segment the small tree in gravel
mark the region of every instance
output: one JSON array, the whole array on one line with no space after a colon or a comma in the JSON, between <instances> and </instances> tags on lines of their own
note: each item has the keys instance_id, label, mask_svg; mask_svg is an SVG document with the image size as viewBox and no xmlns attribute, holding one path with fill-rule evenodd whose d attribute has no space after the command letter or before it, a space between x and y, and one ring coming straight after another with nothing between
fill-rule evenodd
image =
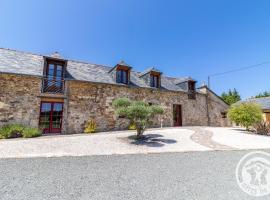
<instances>
[{"instance_id":1,"label":"small tree in gravel","mask_svg":"<svg viewBox=\"0 0 270 200\"><path fill-rule=\"evenodd\" d=\"M262 110L260 106L256 104L252 103L242 103L234 105L229 109L228 115L229 119L237 124L238 124L244 127L248 130L250 126L252 126L256 124L257 123L262 121Z\"/></svg>"},{"instance_id":2,"label":"small tree in gravel","mask_svg":"<svg viewBox=\"0 0 270 200\"><path fill-rule=\"evenodd\" d=\"M164 110L160 106L154 105L149 105L149 104L142 101L131 101L127 98L120 98L113 101L113 106L116 110L117 114L126 118L130 120L131 123L135 125L137 132L137 139L141 139L146 128L152 123L151 118L152 120L155 115L159 115L163 114Z\"/></svg>"}]
</instances>

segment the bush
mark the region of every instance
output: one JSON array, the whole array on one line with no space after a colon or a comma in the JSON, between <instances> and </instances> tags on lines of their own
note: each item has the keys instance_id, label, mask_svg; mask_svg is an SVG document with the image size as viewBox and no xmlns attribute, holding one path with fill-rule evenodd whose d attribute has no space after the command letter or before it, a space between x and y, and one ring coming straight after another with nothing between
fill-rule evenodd
<instances>
[{"instance_id":1,"label":"bush","mask_svg":"<svg viewBox=\"0 0 270 200\"><path fill-rule=\"evenodd\" d=\"M1 138L13 138L22 137L22 133L24 128L24 126L19 124L7 124L9 125L4 125L1 129L0 127L0 132Z\"/></svg>"},{"instance_id":2,"label":"bush","mask_svg":"<svg viewBox=\"0 0 270 200\"><path fill-rule=\"evenodd\" d=\"M23 129L22 136L24 138L28 138L37 137L41 136L41 131L39 129L30 127L27 127Z\"/></svg>"},{"instance_id":3,"label":"bush","mask_svg":"<svg viewBox=\"0 0 270 200\"><path fill-rule=\"evenodd\" d=\"M41 133L39 129L27 127L20 124L7 124L9 125L4 125L4 126L0 128L0 139L16 138L21 137L36 137L41 135Z\"/></svg>"},{"instance_id":4,"label":"bush","mask_svg":"<svg viewBox=\"0 0 270 200\"><path fill-rule=\"evenodd\" d=\"M257 134L264 135L270 135L270 124L268 122L262 121L254 125L254 129Z\"/></svg>"},{"instance_id":5,"label":"bush","mask_svg":"<svg viewBox=\"0 0 270 200\"><path fill-rule=\"evenodd\" d=\"M130 130L136 130L136 125L133 123L131 123L128 128Z\"/></svg>"},{"instance_id":6,"label":"bush","mask_svg":"<svg viewBox=\"0 0 270 200\"><path fill-rule=\"evenodd\" d=\"M84 131L86 133L95 133L96 131L96 125L97 127L96 123L93 119L89 119L86 124Z\"/></svg>"},{"instance_id":7,"label":"bush","mask_svg":"<svg viewBox=\"0 0 270 200\"><path fill-rule=\"evenodd\" d=\"M149 104L142 101L130 101L129 99L125 98L120 98L113 101L113 106L115 109L118 115L126 118L130 120L130 123L135 125L137 132L137 139L140 139L146 129L152 122L151 120L153 119L155 115L159 115L163 114L164 110L160 106L154 105L149 105Z\"/></svg>"},{"instance_id":8,"label":"bush","mask_svg":"<svg viewBox=\"0 0 270 200\"><path fill-rule=\"evenodd\" d=\"M231 121L235 122L235 123L240 125L244 127L248 130L250 126L252 126L262 121L262 110L260 106L256 104L252 103L241 103L239 104L233 105L229 110L228 115Z\"/></svg>"}]
</instances>

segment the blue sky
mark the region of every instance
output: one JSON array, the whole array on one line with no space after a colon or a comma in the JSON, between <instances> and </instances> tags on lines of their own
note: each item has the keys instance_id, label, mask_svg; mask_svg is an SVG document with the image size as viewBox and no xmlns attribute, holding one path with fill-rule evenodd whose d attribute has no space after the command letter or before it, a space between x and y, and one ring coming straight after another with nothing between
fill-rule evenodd
<instances>
[{"instance_id":1,"label":"blue sky","mask_svg":"<svg viewBox=\"0 0 270 200\"><path fill-rule=\"evenodd\" d=\"M270 60L270 1L244 0L177 0L173 1L167 0L79 0L48 0L44 1L32 0L18 1L8 0L0 0L0 47L22 50L44 54L48 54L54 51L58 51L66 58L85 61L112 66L122 59L131 65L136 71L141 71L150 66L154 66L170 76L191 76L198 81L198 85L207 80L208 75L254 64ZM254 95L265 90L270 90L269 76L270 72L270 64L245 71L211 78L211 88L219 94L231 88L236 88L244 98Z\"/></svg>"}]
</instances>

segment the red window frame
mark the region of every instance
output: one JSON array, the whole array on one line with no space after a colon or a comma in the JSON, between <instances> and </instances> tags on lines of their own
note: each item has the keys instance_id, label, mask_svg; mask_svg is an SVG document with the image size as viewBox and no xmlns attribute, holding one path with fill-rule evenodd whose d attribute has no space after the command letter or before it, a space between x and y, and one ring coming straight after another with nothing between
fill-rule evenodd
<instances>
[{"instance_id":1,"label":"red window frame","mask_svg":"<svg viewBox=\"0 0 270 200\"><path fill-rule=\"evenodd\" d=\"M47 103L51 104L50 114L49 127L50 128L43 128L42 132L45 133L61 133L62 127L63 118L64 102L50 101L41 101L40 106L39 124L40 127L41 123L41 119L42 109L42 105L43 103ZM53 123L52 118L53 120L53 114L54 104L57 104L55 103L63 105L62 106L62 109L60 117L61 117L60 126L60 128L53 128Z\"/></svg>"},{"instance_id":2,"label":"red window frame","mask_svg":"<svg viewBox=\"0 0 270 200\"><path fill-rule=\"evenodd\" d=\"M47 92L58 91L63 92L63 88L64 84L63 83L65 72L65 62L63 61L51 60L53 59L47 59L45 65L45 72L44 70L45 78L43 88L43 90L49 90L43 92ZM57 66L61 66L61 75L59 76L57 76ZM49 69L50 65L53 65L53 75L49 75Z\"/></svg>"}]
</instances>

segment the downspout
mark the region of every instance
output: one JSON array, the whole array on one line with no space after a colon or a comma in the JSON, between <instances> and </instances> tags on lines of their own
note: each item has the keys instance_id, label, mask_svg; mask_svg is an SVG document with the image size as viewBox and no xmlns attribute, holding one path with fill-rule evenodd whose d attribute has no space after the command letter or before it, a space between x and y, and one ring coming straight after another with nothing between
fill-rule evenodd
<instances>
[{"instance_id":1,"label":"downspout","mask_svg":"<svg viewBox=\"0 0 270 200\"><path fill-rule=\"evenodd\" d=\"M207 86L206 89L206 107L207 121L207 126L210 126L210 120L209 105L209 94Z\"/></svg>"}]
</instances>

